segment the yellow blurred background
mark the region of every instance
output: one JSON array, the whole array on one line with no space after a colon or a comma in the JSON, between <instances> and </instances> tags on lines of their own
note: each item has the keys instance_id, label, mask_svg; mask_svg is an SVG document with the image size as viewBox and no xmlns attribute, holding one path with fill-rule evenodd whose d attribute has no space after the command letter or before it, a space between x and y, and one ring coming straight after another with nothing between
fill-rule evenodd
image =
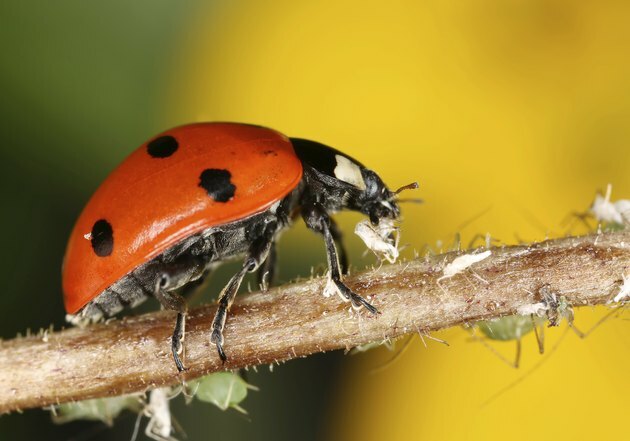
<instances>
[{"instance_id":1,"label":"yellow blurred background","mask_svg":"<svg viewBox=\"0 0 630 441\"><path fill-rule=\"evenodd\" d=\"M423 205L404 205L403 240L407 259L417 250L447 250L460 232L464 247L477 235L489 233L503 245L586 232L579 224L565 222L573 212L587 210L596 192L613 183L613 199L630 198L630 2L618 1L521 0L331 1L196 1L144 0L95 3L61 0L54 2L5 2L0 8L1 163L0 186L3 202L0 230L6 233L0 258L3 281L1 338L10 338L27 327L63 326L59 271L67 234L86 199L111 169L144 140L172 126L197 121L225 120L267 125L289 135L314 139L345 151L378 172L393 189L418 179ZM460 328L434 333L449 342L449 347L427 339L426 349L417 338L400 358L383 371L372 372L397 353L381 348L353 357L334 353L286 363L271 374L262 369L249 380L262 388L243 403L250 417L179 403L173 413L193 439L326 439L331 440L440 439L626 439L630 337L627 316L608 320L584 341L562 328L546 330L547 355L539 356L533 335L525 337L520 370L510 368ZM89 423L53 428L45 412L0 417L0 439L129 439L134 418L117 422L114 429L95 429ZM307 274L312 264L321 272L325 260L322 241L299 224L280 243L281 280ZM351 232L359 215L342 213L338 219L346 232L355 271L375 261ZM577 311L576 326L587 329L607 311L595 308ZM514 342L492 344L508 358L514 357ZM215 293L232 271L229 267L212 282ZM503 388L522 378L519 384L484 405Z\"/></svg>"},{"instance_id":2,"label":"yellow blurred background","mask_svg":"<svg viewBox=\"0 0 630 441\"><path fill-rule=\"evenodd\" d=\"M424 206L404 206L403 238L413 248L452 243L456 232L462 232L464 245L476 234L489 232L504 243L561 236L570 230L562 221L574 211L586 211L597 189L613 182L613 199L630 197L630 26L630 2L527 1L479 1L303 2L287 1L238 3L208 8L193 21L177 59L164 108L164 125L199 120L235 120L267 125L294 136L310 137L340 148L377 170L393 188L419 179ZM330 411L329 439L509 439L518 440L551 439L623 438L629 388L626 373L630 367L628 322L612 319L583 342L571 333L538 370L488 405L482 403L540 362L533 335L525 339L522 368L514 371L480 345L469 341L464 330L451 330L437 335L450 341L449 349L430 341L426 350L417 340L393 366L373 376L369 372L392 356L383 349L348 362ZM578 311L576 324L587 328L605 311ZM563 333L548 332L547 353ZM510 358L514 343L495 343ZM353 217L344 217L343 227L351 232Z\"/></svg>"}]
</instances>

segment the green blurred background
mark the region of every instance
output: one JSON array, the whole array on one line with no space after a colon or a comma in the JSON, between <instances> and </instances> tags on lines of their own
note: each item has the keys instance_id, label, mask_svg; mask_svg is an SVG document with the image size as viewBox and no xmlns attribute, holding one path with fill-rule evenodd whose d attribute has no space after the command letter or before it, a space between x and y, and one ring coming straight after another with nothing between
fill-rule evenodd
<instances>
[{"instance_id":1,"label":"green blurred background","mask_svg":"<svg viewBox=\"0 0 630 441\"><path fill-rule=\"evenodd\" d=\"M202 120L231 120L266 125L293 136L311 137L342 149L378 171L393 188L419 179L424 206L406 206L403 236L407 257L427 244L436 251L452 243L458 231L466 244L477 234L489 232L505 243L559 236L570 231L562 222L572 211L586 210L596 191L613 182L613 198L630 198L630 61L630 3L617 1L526 0L346 2L182 2L137 0L133 2L27 1L0 4L0 95L2 99L0 137L3 248L0 338L10 338L21 332L65 324L59 273L65 242L79 211L99 183L128 153L152 135L174 125ZM540 369L486 407L484 401L539 362L533 337L525 339L522 368L515 372L457 328L437 334L452 346L413 344L400 360L382 373L369 374L392 354L382 348L354 358L333 352L250 374L249 381L262 389L244 401L249 417L200 404L186 406L178 399L172 411L191 439L474 439L621 438L626 431L630 339L627 321L613 318L583 342L570 334ZM130 439L135 418L124 417L110 430L92 422L54 426L45 411L33 410L0 418L0 439ZM281 239L280 278L286 280L323 270L324 255L322 242L299 225ZM359 216L345 213L339 217L348 237L353 263L358 269L373 262L350 231ZM606 311L591 308L577 313L577 325L586 328ZM234 267L225 267L214 278L205 302L220 288ZM495 346L509 356L515 348L506 342ZM548 348L561 337L562 330L549 333Z\"/></svg>"}]
</instances>

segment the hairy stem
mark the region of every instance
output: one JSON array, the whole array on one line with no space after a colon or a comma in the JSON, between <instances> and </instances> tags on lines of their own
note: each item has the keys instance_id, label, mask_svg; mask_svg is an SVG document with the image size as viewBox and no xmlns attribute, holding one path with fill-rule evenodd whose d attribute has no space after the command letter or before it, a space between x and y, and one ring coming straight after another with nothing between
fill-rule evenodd
<instances>
[{"instance_id":1,"label":"hairy stem","mask_svg":"<svg viewBox=\"0 0 630 441\"><path fill-rule=\"evenodd\" d=\"M191 311L187 322L184 361L189 370L179 375L170 352L170 341L176 313L157 312L96 325L0 342L0 413L76 400L117 395L180 382L215 371L277 362L324 351L351 347L412 332L424 332L515 313L518 307L538 302L538 289L544 285L565 296L568 302L575 306L607 303L617 294L630 266L630 231L622 232L557 239L529 245L493 248L490 256L449 278L443 278L445 265L450 264L459 253L449 253L383 267L345 278L351 289L369 298L381 313L374 317L365 311L353 311L338 298L325 298L321 294L327 280L320 278L286 285L267 292L241 296L231 309L225 331L225 345L228 361L222 364L209 337L215 306L202 306Z\"/></svg>"}]
</instances>

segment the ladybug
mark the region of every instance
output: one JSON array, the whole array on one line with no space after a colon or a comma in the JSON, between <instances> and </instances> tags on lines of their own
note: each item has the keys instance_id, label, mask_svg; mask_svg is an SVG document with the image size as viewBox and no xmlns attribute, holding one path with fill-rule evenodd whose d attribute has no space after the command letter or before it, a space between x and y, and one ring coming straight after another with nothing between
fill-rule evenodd
<instances>
[{"instance_id":1,"label":"ladybug","mask_svg":"<svg viewBox=\"0 0 630 441\"><path fill-rule=\"evenodd\" d=\"M330 215L345 208L366 214L373 226L396 220L400 213L396 195L400 190L418 185L410 184L395 192L389 190L378 175L350 157L326 145L300 138L289 138L274 130L254 125L218 122L189 124L166 131L139 147L102 183L81 213L70 236L64 259L62 278L65 307L70 319L76 322L97 320L117 313L125 307L134 307L149 297L155 297L163 307L178 312L171 347L177 370L186 370L180 358L187 310L185 295L197 287L217 263L244 255L243 265L220 293L210 337L222 361L226 361L223 332L228 311L246 273L258 271L259 283L273 277L276 254L274 244L280 232L290 226L295 217L301 215L308 228L322 235L325 242L329 271L328 291L335 291L356 308L376 314L377 309L345 285L342 278L348 266L340 231ZM382 242L393 243L392 234L385 233Z\"/></svg>"}]
</instances>

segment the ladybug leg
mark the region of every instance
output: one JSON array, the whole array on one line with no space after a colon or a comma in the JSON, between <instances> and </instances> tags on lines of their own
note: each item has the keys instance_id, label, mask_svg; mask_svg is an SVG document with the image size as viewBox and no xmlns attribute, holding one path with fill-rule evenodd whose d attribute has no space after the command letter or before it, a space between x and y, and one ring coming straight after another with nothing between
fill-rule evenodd
<instances>
[{"instance_id":1,"label":"ladybug leg","mask_svg":"<svg viewBox=\"0 0 630 441\"><path fill-rule=\"evenodd\" d=\"M233 276L219 295L218 304L218 308L213 321L210 341L216 345L219 356L224 364L227 359L223 346L224 341L223 332L227 317L227 313L231 306L242 281L247 273L256 271L265 260L269 254L272 247L275 233L277 229L277 224L273 222L267 225L263 233L250 247L248 254L240 271Z\"/></svg>"},{"instance_id":2,"label":"ladybug leg","mask_svg":"<svg viewBox=\"0 0 630 441\"><path fill-rule=\"evenodd\" d=\"M341 273L345 275L348 274L349 267L347 251L343 243L343 234L339 228L337 223L331 218L329 218L330 222L330 230L332 237L339 252L339 258Z\"/></svg>"},{"instance_id":3,"label":"ladybug leg","mask_svg":"<svg viewBox=\"0 0 630 441\"><path fill-rule=\"evenodd\" d=\"M185 321L187 310L187 304L185 299L180 295L172 291L166 291L170 283L170 277L165 272L158 280L155 290L155 297L165 309L173 310L178 312L171 343L172 354L177 368L179 372L186 370L180 358L183 348L182 341L183 343L185 332Z\"/></svg>"},{"instance_id":4,"label":"ladybug leg","mask_svg":"<svg viewBox=\"0 0 630 441\"><path fill-rule=\"evenodd\" d=\"M271 245L268 256L267 257L258 270L257 275L257 283L260 288L265 292L271 284L273 284L275 273L276 272L277 256L275 241Z\"/></svg>"},{"instance_id":5,"label":"ladybug leg","mask_svg":"<svg viewBox=\"0 0 630 441\"><path fill-rule=\"evenodd\" d=\"M351 290L343 283L339 260L333 237L331 230L331 219L323 206L317 202L304 204L302 215L308 228L313 230L323 235L325 241L330 278L335 290L346 300L351 302L354 308L359 308L363 307L373 314L377 314L378 310L362 297Z\"/></svg>"}]
</instances>

